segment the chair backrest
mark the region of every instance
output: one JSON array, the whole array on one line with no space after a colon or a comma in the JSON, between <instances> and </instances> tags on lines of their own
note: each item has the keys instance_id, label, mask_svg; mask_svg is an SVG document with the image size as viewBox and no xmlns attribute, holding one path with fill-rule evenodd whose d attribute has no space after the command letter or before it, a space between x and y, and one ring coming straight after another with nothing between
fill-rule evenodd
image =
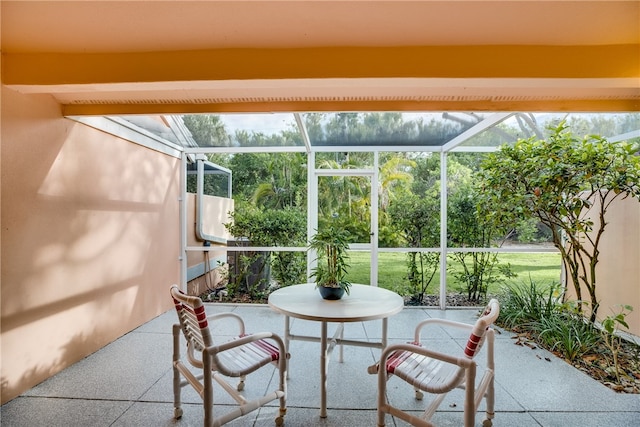
<instances>
[{"instance_id":1,"label":"chair backrest","mask_svg":"<svg viewBox=\"0 0 640 427\"><path fill-rule=\"evenodd\" d=\"M484 342L486 332L495 321L499 314L499 303L496 299L492 299L485 308L479 319L476 322L467 342L464 352L465 356L471 359L473 359L480 350Z\"/></svg>"},{"instance_id":2,"label":"chair backrest","mask_svg":"<svg viewBox=\"0 0 640 427\"><path fill-rule=\"evenodd\" d=\"M201 351L205 348L213 345L213 340L208 327L208 323L205 308L200 298L186 295L179 289L177 285L173 285L170 290L178 316L183 333L187 341L194 350Z\"/></svg>"}]
</instances>

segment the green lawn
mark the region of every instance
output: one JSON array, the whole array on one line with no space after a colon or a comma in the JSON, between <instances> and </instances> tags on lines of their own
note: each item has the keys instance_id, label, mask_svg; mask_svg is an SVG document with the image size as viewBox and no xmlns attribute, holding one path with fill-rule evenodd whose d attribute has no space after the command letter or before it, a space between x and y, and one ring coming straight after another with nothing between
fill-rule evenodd
<instances>
[{"instance_id":1,"label":"green lawn","mask_svg":"<svg viewBox=\"0 0 640 427\"><path fill-rule=\"evenodd\" d=\"M529 282L529 278L540 284L559 283L561 271L560 267L561 259L558 253L506 253L498 255L501 263L510 263L513 272L518 276L514 278L508 279L508 283L519 282ZM379 253L378 285L382 287L392 290L400 294L408 295L410 293L406 279L406 253ZM369 253L363 252L349 252L349 258L350 267L348 277L352 283L369 283ZM462 285L456 281L451 272L447 272L447 287L449 292L455 292L463 290ZM427 290L430 295L439 293L440 274L438 270ZM489 288L488 293L494 293L499 290L500 284L494 284ZM449 260L449 267L459 268L456 261Z\"/></svg>"}]
</instances>

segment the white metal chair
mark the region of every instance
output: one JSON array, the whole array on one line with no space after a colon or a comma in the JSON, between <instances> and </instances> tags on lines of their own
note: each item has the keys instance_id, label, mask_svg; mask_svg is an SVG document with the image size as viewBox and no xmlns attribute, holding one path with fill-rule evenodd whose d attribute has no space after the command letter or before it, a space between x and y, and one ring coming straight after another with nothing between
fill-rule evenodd
<instances>
[{"instance_id":1,"label":"white metal chair","mask_svg":"<svg viewBox=\"0 0 640 427\"><path fill-rule=\"evenodd\" d=\"M181 406L181 389L189 383L204 401L204 426L219 426L255 410L279 398L279 414L275 420L277 426L283 425L286 411L286 383L287 355L283 341L279 336L271 332L246 334L243 319L236 314L228 312L207 316L201 299L194 296L188 296L179 290L178 286L173 285L170 290L180 322L173 326L173 370L174 412L175 418L180 418L183 413ZM279 385L277 389L253 400L248 400L240 393L244 388L245 376L271 363L275 364L279 372ZM218 344L214 342L207 322L223 318L235 319L238 325L238 333L236 338L228 342ZM213 394L213 379L239 404L236 409L214 419ZM187 348L185 363L181 358L180 349L181 345L180 330L186 340ZM235 388L227 382L230 377L240 378L240 382Z\"/></svg>"},{"instance_id":2,"label":"white metal chair","mask_svg":"<svg viewBox=\"0 0 640 427\"><path fill-rule=\"evenodd\" d=\"M491 326L499 315L499 304L497 300L492 299L476 323L472 325L443 319L430 319L420 322L416 327L413 343L388 345L383 351L379 363L368 368L369 373L378 375L378 426L384 426L387 413L402 419L414 426L434 427L430 420L447 393L456 388L465 389L464 414L464 427L471 427L475 426L475 417L477 409L482 399L486 398L486 417L482 426L491 427L494 414L494 332ZM422 401L424 391L436 395L421 417L417 417L390 405L386 398L386 385L388 380L395 375L414 387L416 399ZM429 326L451 327L471 331L465 347L458 355L444 354L427 348L421 344L421 333L423 328ZM486 340L487 345L485 370L481 380L476 386L477 363L473 360Z\"/></svg>"}]
</instances>

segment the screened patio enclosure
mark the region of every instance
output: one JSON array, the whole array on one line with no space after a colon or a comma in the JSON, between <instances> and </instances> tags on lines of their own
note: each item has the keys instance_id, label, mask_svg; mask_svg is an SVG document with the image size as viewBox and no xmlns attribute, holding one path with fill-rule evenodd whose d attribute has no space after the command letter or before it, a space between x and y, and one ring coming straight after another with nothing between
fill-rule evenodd
<instances>
[{"instance_id":1,"label":"screened patio enclosure","mask_svg":"<svg viewBox=\"0 0 640 427\"><path fill-rule=\"evenodd\" d=\"M381 253L410 253L437 254L439 283L437 291L441 308L446 306L448 254L465 252L558 252L551 245L511 245L507 247L471 247L448 241L448 196L456 181L457 170L450 171L452 161L457 165L456 156L479 156L522 138L544 139L549 133L549 128L565 121L576 136L596 134L606 137L609 142L640 140L640 113L622 113L416 112L348 112L310 113L259 113L156 116L76 117L76 120L101 128L118 127L120 135L131 131L131 139L137 142L144 136L146 145L181 157L183 161L183 201L187 192L196 193L198 198L205 196L233 197L238 195L233 167L217 164L216 159L260 153L282 154L298 152L303 160L305 196L297 200L297 209L306 210L306 241L314 234L325 218L346 214L322 198L336 191L335 182L355 187L366 194L348 194L369 208L366 214L353 216L349 221L359 221L366 232L354 237L350 247L359 259L366 259L370 267L365 281L375 286L379 283ZM383 211L390 203L388 162L392 155L400 155L406 162L396 163L391 175L412 174L412 161L429 159L438 168L437 179L433 179L428 190L437 195L439 217L437 235L430 245L404 245L390 240L381 229ZM187 245L186 208L183 202L181 253L217 251L227 242L223 236L201 235L197 237L207 245ZM226 247L226 251L306 252L306 246L299 242L274 246ZM307 256L307 278L315 264L315 257L310 252ZM182 285L188 281L186 259L182 256ZM197 210L197 229L207 220Z\"/></svg>"}]
</instances>

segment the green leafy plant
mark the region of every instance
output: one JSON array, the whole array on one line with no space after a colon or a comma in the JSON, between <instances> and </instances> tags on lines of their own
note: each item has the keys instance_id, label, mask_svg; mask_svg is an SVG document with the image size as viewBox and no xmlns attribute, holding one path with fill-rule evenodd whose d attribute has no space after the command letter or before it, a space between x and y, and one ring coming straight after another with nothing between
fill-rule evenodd
<instances>
[{"instance_id":1,"label":"green leafy plant","mask_svg":"<svg viewBox=\"0 0 640 427\"><path fill-rule=\"evenodd\" d=\"M316 231L310 242L307 249L316 251L316 256L317 266L313 268L311 277L315 277L316 285L326 287L342 288L348 295L351 284L347 279L348 259L347 251L349 246L349 232L331 222L321 229Z\"/></svg>"},{"instance_id":2,"label":"green leafy plant","mask_svg":"<svg viewBox=\"0 0 640 427\"><path fill-rule=\"evenodd\" d=\"M486 221L478 213L477 207L478 195L473 188L464 186L449 198L449 217L447 225L449 233L448 241L451 247L489 247L493 245L502 246L506 237L499 241L496 236L505 235L497 225ZM449 256L461 266L462 270L449 269L458 282L463 284L469 300L478 302L485 297L489 285L498 281L505 277L514 277L509 265L500 265L497 252L478 252L455 251Z\"/></svg>"},{"instance_id":3,"label":"green leafy plant","mask_svg":"<svg viewBox=\"0 0 640 427\"><path fill-rule=\"evenodd\" d=\"M587 290L591 322L595 322L599 303L596 294L597 282L596 267L600 257L600 242L607 223L606 216L608 208L615 199L631 196L640 199L640 158L636 154L638 147L624 142L610 143L602 136L590 135L580 138L574 136L564 121L551 128L551 135L546 139L531 138L517 141L514 145L504 145L497 152L489 154L483 162L477 187L480 195L479 211L484 220L498 225L514 227L523 220L535 218L550 229L554 246L560 251L568 275L569 283L574 287L577 300L587 300L582 297L583 289Z\"/></svg>"},{"instance_id":4,"label":"green leafy plant","mask_svg":"<svg viewBox=\"0 0 640 427\"><path fill-rule=\"evenodd\" d=\"M598 331L592 323L588 322L577 312L575 304L561 303L561 288L559 284L541 285L530 279L528 283L513 284L506 287L504 293L501 297L501 310L497 323L509 328L530 333L542 347L560 354L569 362L573 362L595 348L601 339Z\"/></svg>"},{"instance_id":5,"label":"green leafy plant","mask_svg":"<svg viewBox=\"0 0 640 427\"><path fill-rule=\"evenodd\" d=\"M601 323L604 342L612 355L616 379L619 384L620 382L620 367L618 358L622 343L622 339L618 334L620 327L628 328L629 327L626 321L626 316L634 309L629 305L620 305L620 308L618 312L606 317Z\"/></svg>"},{"instance_id":6,"label":"green leafy plant","mask_svg":"<svg viewBox=\"0 0 640 427\"><path fill-rule=\"evenodd\" d=\"M581 307L589 303L582 301L562 302L562 288L555 284L549 286L541 285L530 279L529 283L514 284L506 287L500 296L501 308L496 324L518 334L517 344L526 345L533 349L537 347L532 342L562 357L569 363L614 390L637 393L638 354L640 347L624 339L619 332L621 328L627 328L626 317L632 310L631 306L621 305L619 310L603 320L601 328L584 317Z\"/></svg>"},{"instance_id":7,"label":"green leafy plant","mask_svg":"<svg viewBox=\"0 0 640 427\"><path fill-rule=\"evenodd\" d=\"M439 201L434 195L426 194L423 198L412 194L405 194L393 202L389 207L392 227L397 230L408 247L416 248L435 247L439 245L440 232L439 225ZM407 273L405 277L409 283L409 289L411 293L411 301L415 304L421 304L426 294L428 286L432 283L439 266L440 254L436 252L407 252Z\"/></svg>"},{"instance_id":8,"label":"green leafy plant","mask_svg":"<svg viewBox=\"0 0 640 427\"><path fill-rule=\"evenodd\" d=\"M406 279L408 280L411 293L411 301L416 304L421 304L426 296L428 286L433 282L439 266L440 257L439 253L433 252L408 252L406 261L407 269Z\"/></svg>"},{"instance_id":9,"label":"green leafy plant","mask_svg":"<svg viewBox=\"0 0 640 427\"><path fill-rule=\"evenodd\" d=\"M536 322L535 329L537 329L540 342L543 347L561 354L567 361L572 362L581 357L596 347L600 339L600 335L592 323L585 320L583 316L579 316L566 311L553 311L552 314L543 317Z\"/></svg>"},{"instance_id":10,"label":"green leafy plant","mask_svg":"<svg viewBox=\"0 0 640 427\"><path fill-rule=\"evenodd\" d=\"M560 299L560 286L557 282L547 285L541 285L530 278L528 283L522 282L510 284L504 287L500 298L501 302L501 309L498 319L498 323L508 328L517 328L534 329L542 319L552 316L561 306Z\"/></svg>"},{"instance_id":11,"label":"green leafy plant","mask_svg":"<svg viewBox=\"0 0 640 427\"><path fill-rule=\"evenodd\" d=\"M224 225L233 236L246 238L250 246L276 246L303 245L306 228L305 214L293 208L261 210L247 203L238 203L234 211L230 215L233 221ZM238 282L243 286L236 286L237 290L250 294L263 293L273 277L280 286L285 286L295 283L299 283L304 280L304 254L292 252L263 252L247 251L242 254L243 258L239 257L240 267L243 273L229 282ZM256 289L254 284L257 280L259 285Z\"/></svg>"}]
</instances>

